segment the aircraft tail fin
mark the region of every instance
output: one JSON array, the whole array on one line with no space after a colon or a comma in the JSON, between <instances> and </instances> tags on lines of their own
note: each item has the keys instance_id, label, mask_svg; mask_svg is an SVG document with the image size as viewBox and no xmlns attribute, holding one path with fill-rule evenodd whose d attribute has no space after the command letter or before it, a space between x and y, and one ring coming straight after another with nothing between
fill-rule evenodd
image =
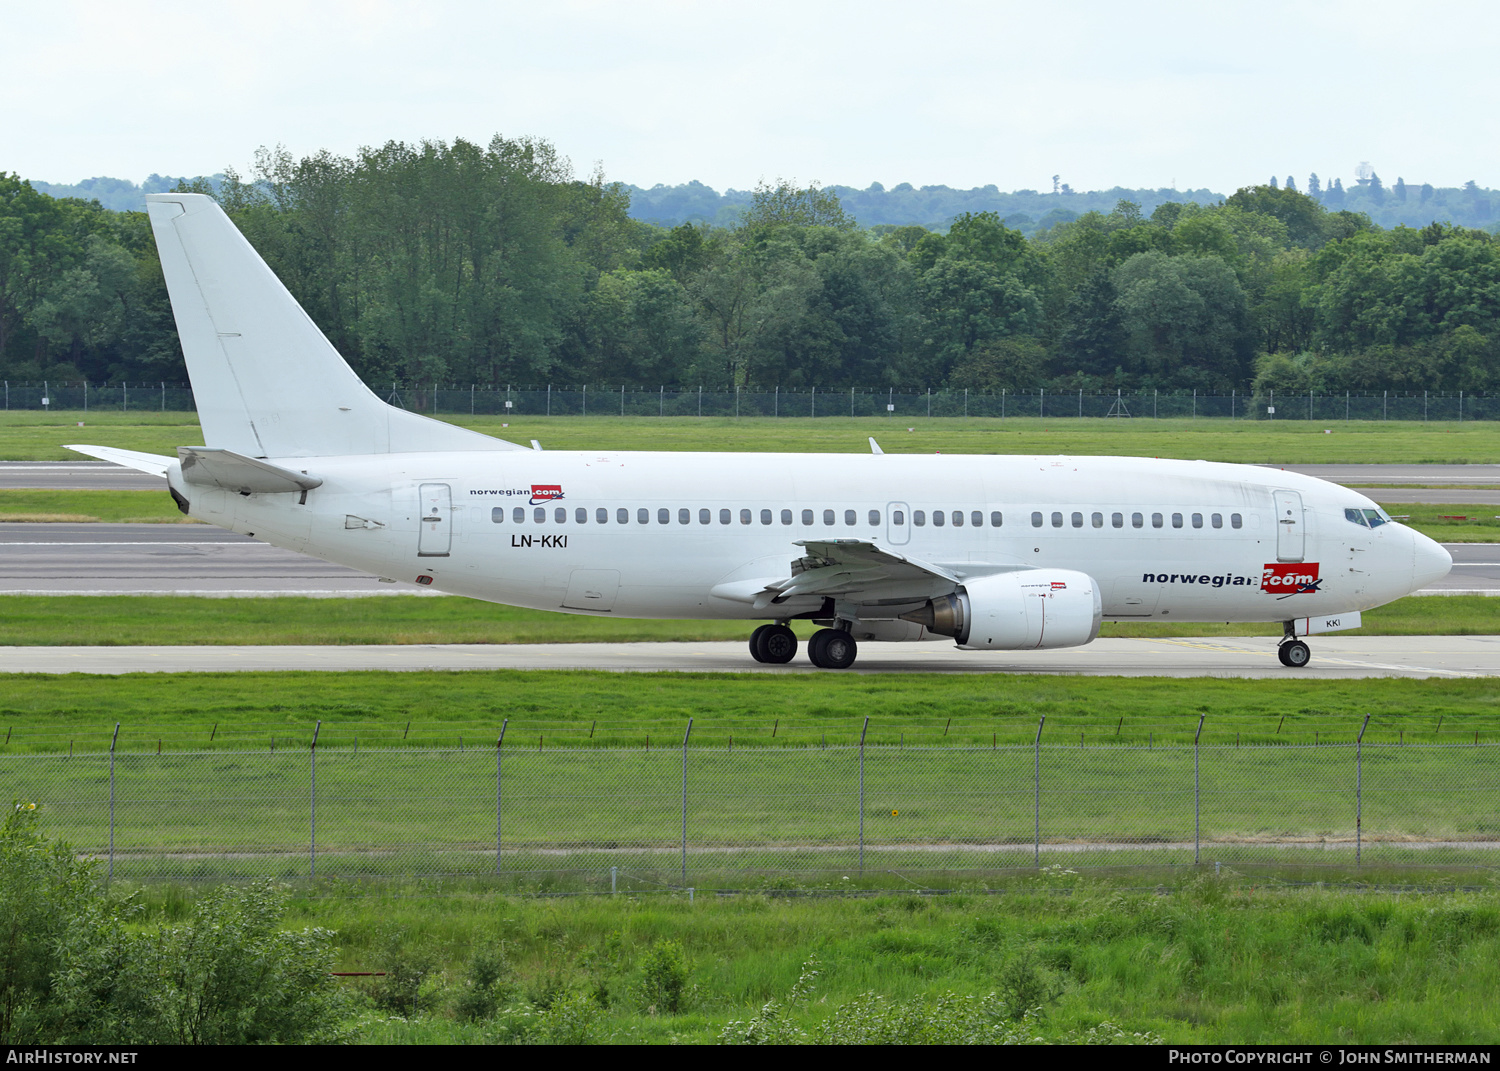
<instances>
[{"instance_id":1,"label":"aircraft tail fin","mask_svg":"<svg viewBox=\"0 0 1500 1071\"><path fill-rule=\"evenodd\" d=\"M525 449L516 445L389 406L365 386L246 239L212 199L204 195L173 193L147 195L147 206L207 445L254 458L409 452Z\"/></svg>"}]
</instances>

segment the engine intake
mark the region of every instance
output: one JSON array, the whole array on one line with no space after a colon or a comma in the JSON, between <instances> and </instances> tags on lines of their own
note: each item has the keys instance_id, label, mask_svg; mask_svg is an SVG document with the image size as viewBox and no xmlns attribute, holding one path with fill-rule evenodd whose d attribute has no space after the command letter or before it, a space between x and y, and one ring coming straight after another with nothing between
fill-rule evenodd
<instances>
[{"instance_id":1,"label":"engine intake","mask_svg":"<svg viewBox=\"0 0 1500 1071\"><path fill-rule=\"evenodd\" d=\"M919 609L900 615L903 620L923 625L931 632L954 637L961 648L975 650L1049 649L1085 645L1097 637L1102 619L1102 601L1097 582L1082 572L1057 569L1033 569L978 578L960 587L952 594L931 600Z\"/></svg>"}]
</instances>

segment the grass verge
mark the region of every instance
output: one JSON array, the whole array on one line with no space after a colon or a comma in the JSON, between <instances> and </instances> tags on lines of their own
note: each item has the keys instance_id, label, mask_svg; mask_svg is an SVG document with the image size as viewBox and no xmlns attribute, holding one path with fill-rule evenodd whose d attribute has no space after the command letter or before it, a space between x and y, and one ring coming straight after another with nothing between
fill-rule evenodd
<instances>
[{"instance_id":1,"label":"grass verge","mask_svg":"<svg viewBox=\"0 0 1500 1071\"><path fill-rule=\"evenodd\" d=\"M874 436L888 453L935 452L1158 456L1269 464L1354 463L1500 463L1500 446L1491 423L1354 422L1331 425L1292 421L1042 419L1032 418L780 418L520 417L511 419L441 415L442 419L523 444L535 437L548 449L839 452L866 452L868 436ZM200 445L202 436L194 413L46 413L11 411L0 415L0 457L17 460L77 460L62 444L82 441L173 456L178 445Z\"/></svg>"}]
</instances>

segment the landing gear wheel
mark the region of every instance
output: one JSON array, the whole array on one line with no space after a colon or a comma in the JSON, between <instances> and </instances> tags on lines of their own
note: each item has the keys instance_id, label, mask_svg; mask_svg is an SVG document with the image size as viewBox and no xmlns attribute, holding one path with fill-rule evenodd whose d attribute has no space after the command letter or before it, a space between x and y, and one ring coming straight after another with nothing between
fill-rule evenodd
<instances>
[{"instance_id":1,"label":"landing gear wheel","mask_svg":"<svg viewBox=\"0 0 1500 1071\"><path fill-rule=\"evenodd\" d=\"M1278 651L1278 658L1283 665L1292 668L1300 668L1306 666L1310 660L1311 654L1308 645L1300 639L1280 644Z\"/></svg>"},{"instance_id":2,"label":"landing gear wheel","mask_svg":"<svg viewBox=\"0 0 1500 1071\"><path fill-rule=\"evenodd\" d=\"M808 645L809 658L816 667L828 669L846 669L853 665L857 656L857 643L848 632L837 629L823 629L814 634Z\"/></svg>"},{"instance_id":3,"label":"landing gear wheel","mask_svg":"<svg viewBox=\"0 0 1500 1071\"><path fill-rule=\"evenodd\" d=\"M786 625L772 624L757 630L760 636L757 658L763 663L778 664L786 664L794 658L798 649L798 641L794 632Z\"/></svg>"},{"instance_id":4,"label":"landing gear wheel","mask_svg":"<svg viewBox=\"0 0 1500 1071\"><path fill-rule=\"evenodd\" d=\"M757 627L750 636L748 641L749 651L753 659L760 663L764 663L768 660L765 656L763 647L765 634L775 626L767 624Z\"/></svg>"}]
</instances>

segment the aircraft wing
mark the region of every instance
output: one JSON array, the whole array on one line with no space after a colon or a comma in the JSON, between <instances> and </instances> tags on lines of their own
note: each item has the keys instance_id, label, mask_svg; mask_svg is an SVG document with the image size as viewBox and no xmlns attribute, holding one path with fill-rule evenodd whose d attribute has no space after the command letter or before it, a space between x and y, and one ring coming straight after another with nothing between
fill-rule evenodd
<instances>
[{"instance_id":1,"label":"aircraft wing","mask_svg":"<svg viewBox=\"0 0 1500 1071\"><path fill-rule=\"evenodd\" d=\"M168 467L175 461L172 457L110 447L87 445L65 445L64 448L152 475L165 478Z\"/></svg>"}]
</instances>

